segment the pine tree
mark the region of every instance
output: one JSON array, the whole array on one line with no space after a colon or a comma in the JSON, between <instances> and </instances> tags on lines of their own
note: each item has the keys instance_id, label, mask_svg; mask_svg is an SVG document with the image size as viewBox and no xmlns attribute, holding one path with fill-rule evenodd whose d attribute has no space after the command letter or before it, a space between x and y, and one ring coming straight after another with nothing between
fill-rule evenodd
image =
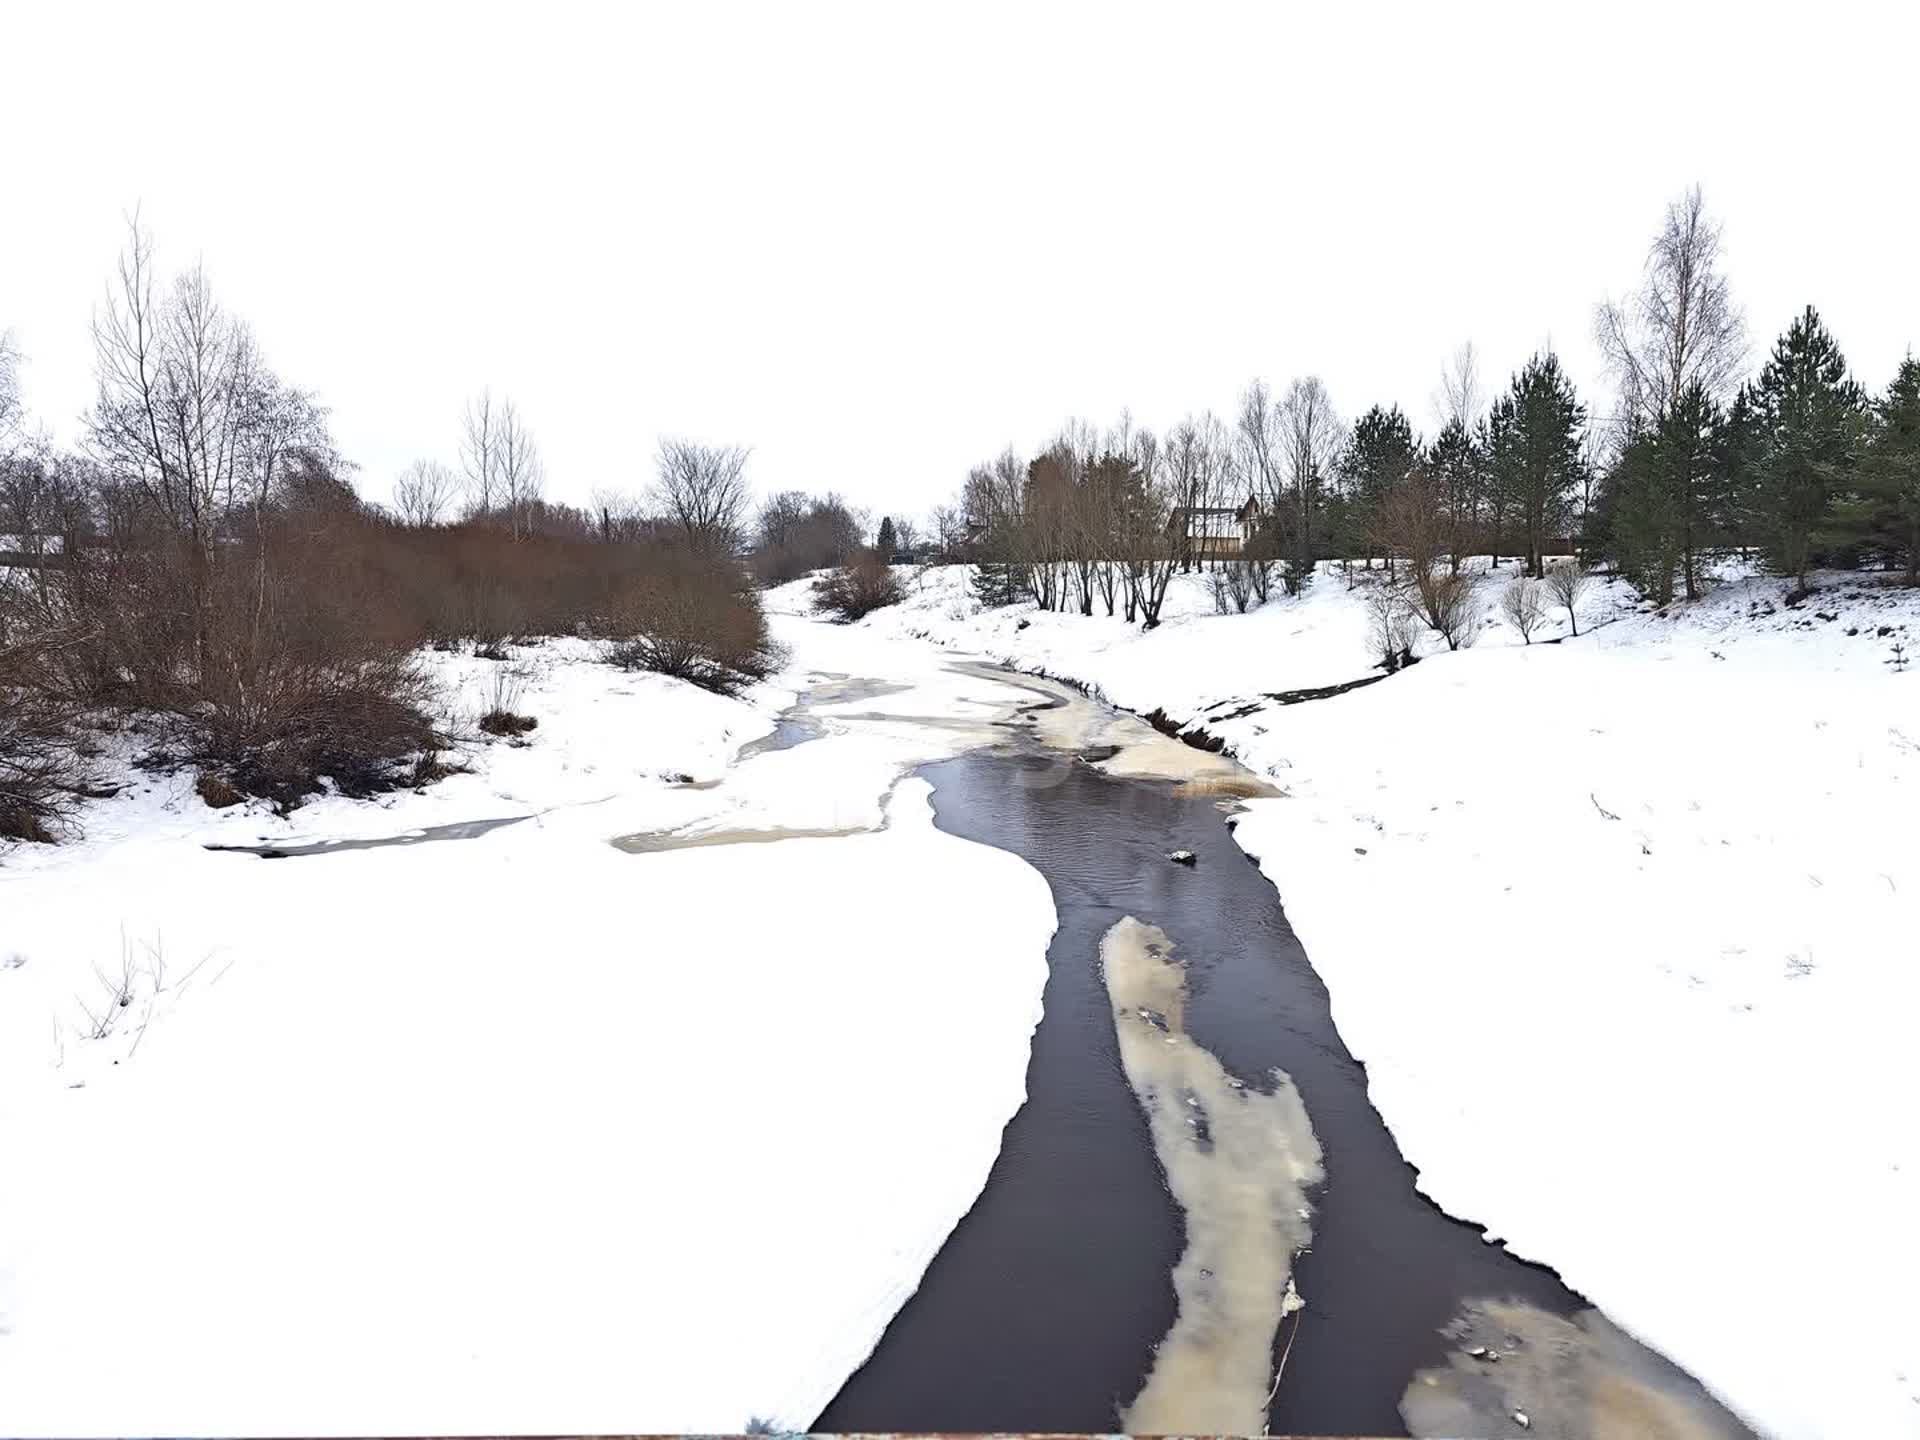
<instances>
[{"instance_id":1,"label":"pine tree","mask_svg":"<svg viewBox=\"0 0 1920 1440\"><path fill-rule=\"evenodd\" d=\"M1427 464L1439 489L1447 526L1450 572L1458 574L1462 559L1470 547L1486 487L1485 458L1476 437L1459 418L1449 420L1430 447Z\"/></svg>"},{"instance_id":2,"label":"pine tree","mask_svg":"<svg viewBox=\"0 0 1920 1440\"><path fill-rule=\"evenodd\" d=\"M1344 483L1351 517L1360 529L1369 566L1379 547L1372 535L1385 497L1406 477L1420 454L1410 423L1397 405L1390 410L1375 405L1357 420L1339 463L1339 474Z\"/></svg>"},{"instance_id":3,"label":"pine tree","mask_svg":"<svg viewBox=\"0 0 1920 1440\"><path fill-rule=\"evenodd\" d=\"M1730 507L1726 417L1700 382L1689 382L1675 402L1659 415L1651 431L1630 442L1610 479L1611 501L1607 515L1610 550L1622 570L1646 596L1663 606L1673 598L1676 574L1683 581L1687 599L1697 598L1702 588L1702 550L1726 529Z\"/></svg>"},{"instance_id":4,"label":"pine tree","mask_svg":"<svg viewBox=\"0 0 1920 1440\"><path fill-rule=\"evenodd\" d=\"M1002 559L992 558L993 551L1000 547L990 545L984 547L970 579L970 586L975 597L984 608L1001 608L1015 604L1020 598L1022 585L1020 574L1014 565Z\"/></svg>"},{"instance_id":5,"label":"pine tree","mask_svg":"<svg viewBox=\"0 0 1920 1440\"><path fill-rule=\"evenodd\" d=\"M1874 403L1867 440L1853 481L1854 493L1836 505L1836 527L1890 567L1903 564L1907 584L1920 584L1920 362L1908 355L1884 396Z\"/></svg>"},{"instance_id":6,"label":"pine tree","mask_svg":"<svg viewBox=\"0 0 1920 1440\"><path fill-rule=\"evenodd\" d=\"M875 548L882 560L891 563L894 558L896 550L896 530L893 520L889 515L881 519L876 538Z\"/></svg>"},{"instance_id":7,"label":"pine tree","mask_svg":"<svg viewBox=\"0 0 1920 1440\"><path fill-rule=\"evenodd\" d=\"M1554 354L1535 355L1513 378L1508 393L1495 402L1485 424L1490 479L1500 498L1515 512L1524 533L1528 576L1543 576L1542 550L1552 528L1564 522L1568 502L1585 470L1581 439L1587 414Z\"/></svg>"},{"instance_id":8,"label":"pine tree","mask_svg":"<svg viewBox=\"0 0 1920 1440\"><path fill-rule=\"evenodd\" d=\"M1797 589L1804 590L1819 539L1831 529L1834 497L1848 486L1865 410L1863 391L1848 375L1844 356L1811 305L1780 338L1758 380L1746 392L1752 415L1752 499L1771 563L1778 573L1793 577Z\"/></svg>"}]
</instances>

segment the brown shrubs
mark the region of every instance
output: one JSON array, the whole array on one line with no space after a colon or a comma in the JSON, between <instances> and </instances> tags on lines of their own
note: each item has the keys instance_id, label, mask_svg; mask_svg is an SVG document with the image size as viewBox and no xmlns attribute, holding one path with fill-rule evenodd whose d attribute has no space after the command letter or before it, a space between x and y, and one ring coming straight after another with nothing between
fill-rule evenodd
<instances>
[{"instance_id":1,"label":"brown shrubs","mask_svg":"<svg viewBox=\"0 0 1920 1440\"><path fill-rule=\"evenodd\" d=\"M817 580L813 587L813 606L818 611L832 614L844 622L855 621L878 609L899 603L903 596L902 589L887 560L876 550L863 550L848 562Z\"/></svg>"},{"instance_id":2,"label":"brown shrubs","mask_svg":"<svg viewBox=\"0 0 1920 1440\"><path fill-rule=\"evenodd\" d=\"M678 547L661 546L651 557L653 565L622 583L603 630L612 642L608 657L624 668L649 670L686 680L718 694L734 694L748 682L766 677L776 665L776 655L760 604L739 568L729 560L713 561Z\"/></svg>"}]
</instances>

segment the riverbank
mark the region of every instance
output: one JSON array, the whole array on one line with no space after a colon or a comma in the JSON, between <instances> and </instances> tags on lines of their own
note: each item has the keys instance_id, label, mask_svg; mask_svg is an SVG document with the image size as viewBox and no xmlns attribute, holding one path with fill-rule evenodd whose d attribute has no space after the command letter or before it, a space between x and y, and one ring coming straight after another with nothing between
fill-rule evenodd
<instances>
[{"instance_id":1,"label":"riverbank","mask_svg":"<svg viewBox=\"0 0 1920 1440\"><path fill-rule=\"evenodd\" d=\"M1025 690L951 672L932 648L785 620L794 666L739 701L603 666L570 641L517 650L529 737L462 745L463 775L372 801L327 796L283 819L255 805L209 810L186 776L126 771L124 792L90 807L75 845L11 849L0 862L0 1144L11 1178L0 1194L0 1429L21 1434L737 1431L753 1420L804 1426L862 1360L981 1187L1019 1104L1055 916L1044 882L1016 857L936 830L923 784L899 778L1032 700ZM615 838L757 827L848 830L846 837L623 854ZM795 750L763 745L796 693L820 688L855 715ZM499 662L442 656L458 705L477 713ZM851 674L884 676L888 693L831 688ZM208 845L265 846L279 860Z\"/></svg>"},{"instance_id":2,"label":"riverbank","mask_svg":"<svg viewBox=\"0 0 1920 1440\"><path fill-rule=\"evenodd\" d=\"M1495 622L1472 651L1431 656L1400 676L1326 700L1287 705L1270 696L1366 675L1365 610L1336 574L1245 616L1216 616L1195 576L1178 581L1163 627L1147 636L1115 619L977 609L958 570L917 576L906 604L862 622L876 632L918 635L1078 683L1126 707L1201 728L1283 792L1250 802L1235 836L1268 875L1328 989L1342 1038L1368 1069L1369 1091L1433 1200L1556 1269L1618 1322L1692 1371L1762 1428L1790 1436L1913 1433L1920 1424L1920 1335L1901 1298L1920 1273L1906 1230L1920 1203L1920 1147L1905 1111L1920 1071L1904 1032L1920 994L1920 975L1901 958L1920 917L1920 858L1907 835L1920 787L1920 670L1889 666L1894 641L1920 641L1920 597L1834 576L1805 606L1786 607L1775 580L1731 580L1695 606L1649 614L1612 586L1584 606L1580 639L1526 646ZM1814 1297L1842 1323L1802 1323L1794 1309ZM1793 1332L1793 1363L1778 1362L1783 1329Z\"/></svg>"}]
</instances>

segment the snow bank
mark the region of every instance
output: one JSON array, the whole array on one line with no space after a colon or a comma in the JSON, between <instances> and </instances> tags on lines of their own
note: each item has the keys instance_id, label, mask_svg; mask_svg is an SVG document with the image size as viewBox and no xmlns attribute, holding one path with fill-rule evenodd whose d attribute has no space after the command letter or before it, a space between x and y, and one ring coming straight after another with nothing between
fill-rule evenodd
<instances>
[{"instance_id":1,"label":"snow bank","mask_svg":"<svg viewBox=\"0 0 1920 1440\"><path fill-rule=\"evenodd\" d=\"M977 613L958 570L927 576L905 606L871 620L1088 684L1121 704L1200 721L1284 793L1251 803L1235 834L1278 887L1382 1113L1433 1199L1556 1269L1619 1322L1687 1367L1752 1421L1782 1436L1920 1434L1920 1251L1911 1234L1920 1206L1920 1056L1909 1034L1920 1007L1920 845L1920 663L1900 674L1886 663L1895 640L1920 652L1920 598L1836 575L1803 607L1785 608L1779 581L1734 579L1695 604L1650 614L1616 586L1591 597L1578 640L1528 647L1491 620L1479 645L1333 699L1282 707L1262 693L1337 683L1367 674L1364 610L1335 574L1247 616L1217 617L1193 576L1178 580L1165 626L1145 636L1117 621L1016 611Z\"/></svg>"},{"instance_id":2,"label":"snow bank","mask_svg":"<svg viewBox=\"0 0 1920 1440\"><path fill-rule=\"evenodd\" d=\"M82 844L8 852L0 870L0 1334L0 1431L15 1433L736 1431L754 1417L804 1426L859 1364L981 1186L1019 1103L1055 916L1044 881L1017 858L937 832L921 781L889 787L914 745L846 737L810 758L810 779L785 773L799 751L728 763L808 675L737 701L588 664L563 645L522 657L536 667L519 708L541 719L529 745L475 748L474 773L376 803L324 798L282 821L255 809L208 812L183 779L158 779L92 811ZM838 788L887 827L852 838L625 855L608 839L754 806L785 823ZM470 839L270 861L202 844L365 837L515 813L538 817ZM490 662L436 658L451 684L485 703ZM931 678L938 657L866 636L860 659L904 651ZM103 1006L126 960L128 1006ZM95 1039L82 1002L109 1018Z\"/></svg>"}]
</instances>

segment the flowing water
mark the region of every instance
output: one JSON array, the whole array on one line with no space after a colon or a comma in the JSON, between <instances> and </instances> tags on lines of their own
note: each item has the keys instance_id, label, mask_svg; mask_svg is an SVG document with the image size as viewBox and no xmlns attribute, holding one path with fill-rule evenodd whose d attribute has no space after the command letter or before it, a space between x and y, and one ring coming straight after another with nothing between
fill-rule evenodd
<instances>
[{"instance_id":1,"label":"flowing water","mask_svg":"<svg viewBox=\"0 0 1920 1440\"><path fill-rule=\"evenodd\" d=\"M1042 743L971 753L924 768L940 828L1021 855L1049 880L1059 917L1027 1079L1029 1100L1009 1124L987 1184L869 1360L816 1421L817 1430L1107 1431L1125 1419L1164 1429L1242 1428L1317 1434L1406 1434L1405 1424L1517 1435L1524 1392L1443 1382L1434 1371L1465 1356L1459 1317L1492 1300L1560 1337L1589 1306L1548 1270L1518 1259L1425 1201L1332 1023L1326 991L1287 924L1279 894L1234 842L1214 785L1107 775ZM1102 975L1102 945L1130 925L1178 958L1179 1028L1197 1050L1184 1077L1154 1076L1150 1101L1127 1054L1129 1012L1152 1011L1132 1033L1149 1044L1169 1013ZM1207 1117L1222 1107L1219 1081L1257 1096L1286 1095L1264 1126L1279 1169L1243 1165L1211 1185L1148 1118L1194 1096ZM1252 1328L1267 1381L1285 1357L1280 1383L1248 1411L1244 1329ZM1666 1366L1718 1428L1643 1430L1647 1434L1744 1434L1688 1377ZM1291 1182L1317 1180L1310 1215L1289 1215ZM1412 1380L1426 1370L1428 1406L1401 1411ZM1247 1206L1267 1207L1268 1228L1249 1232ZM1290 1277L1306 1305L1282 1320ZM1219 1290L1246 1282L1252 1293L1223 1299ZM1194 853L1191 868L1168 861L1175 849ZM1138 725L1107 737L1138 741ZM1194 1336L1213 1349L1193 1361Z\"/></svg>"},{"instance_id":2,"label":"flowing water","mask_svg":"<svg viewBox=\"0 0 1920 1440\"><path fill-rule=\"evenodd\" d=\"M1683 1371L1626 1336L1545 1268L1523 1262L1425 1201L1332 1023L1327 993L1287 924L1279 894L1231 838L1232 798L1271 793L1255 776L1050 682L962 663L950 668L1030 695L989 720L816 708L879 699L909 687L835 673L735 757L739 766L867 721L964 733L965 754L924 767L940 829L1020 855L1049 881L1059 919L1027 1074L1028 1100L1009 1124L985 1187L869 1358L814 1423L817 1431L1188 1431L1341 1434L1550 1434L1723 1440L1749 1433ZM433 826L387 837L228 847L271 859L479 837L532 815ZM618 836L612 843L631 853L858 833L847 829L715 829Z\"/></svg>"}]
</instances>

